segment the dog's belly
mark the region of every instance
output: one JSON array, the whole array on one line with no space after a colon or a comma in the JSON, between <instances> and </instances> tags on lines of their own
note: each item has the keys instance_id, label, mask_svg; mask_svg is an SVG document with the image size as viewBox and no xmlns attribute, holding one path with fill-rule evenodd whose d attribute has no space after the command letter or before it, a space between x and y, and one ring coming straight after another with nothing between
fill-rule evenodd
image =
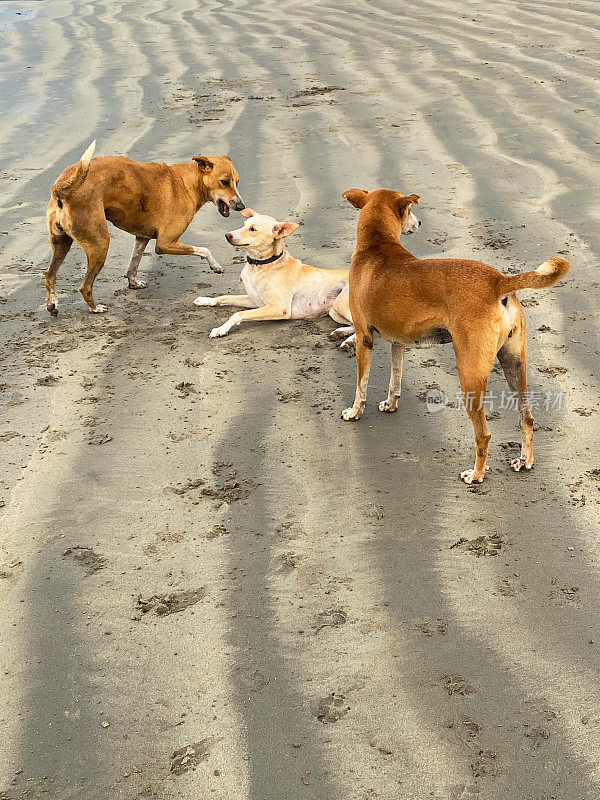
<instances>
[{"instance_id":1,"label":"dog's belly","mask_svg":"<svg viewBox=\"0 0 600 800\"><path fill-rule=\"evenodd\" d=\"M429 347L435 344L446 344L452 342L452 336L448 329L444 328L435 328L426 333L425 335L414 342L414 346L419 347Z\"/></svg>"},{"instance_id":2,"label":"dog's belly","mask_svg":"<svg viewBox=\"0 0 600 800\"><path fill-rule=\"evenodd\" d=\"M141 218L141 215L136 210L130 214L121 208L105 207L105 218L116 227L128 233L138 236L152 239L156 237L157 233L156 228L147 218Z\"/></svg>"},{"instance_id":3,"label":"dog's belly","mask_svg":"<svg viewBox=\"0 0 600 800\"><path fill-rule=\"evenodd\" d=\"M294 319L315 317L327 314L330 310L335 300L343 290L345 284L337 284L323 290L317 291L296 292L292 298L291 311L291 317Z\"/></svg>"},{"instance_id":4,"label":"dog's belly","mask_svg":"<svg viewBox=\"0 0 600 800\"><path fill-rule=\"evenodd\" d=\"M388 334L384 331L377 329L381 337L388 341L415 347L420 348L426 348L436 344L446 344L452 342L452 336L446 327L437 327L429 330L417 337L399 337L398 335Z\"/></svg>"}]
</instances>

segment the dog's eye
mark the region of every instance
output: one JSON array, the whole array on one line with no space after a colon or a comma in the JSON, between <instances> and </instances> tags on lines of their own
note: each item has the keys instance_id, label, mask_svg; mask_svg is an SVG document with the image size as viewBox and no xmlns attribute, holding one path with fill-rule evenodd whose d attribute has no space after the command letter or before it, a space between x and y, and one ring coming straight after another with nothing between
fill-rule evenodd
<instances>
[{"instance_id":1,"label":"dog's eye","mask_svg":"<svg viewBox=\"0 0 600 800\"><path fill-rule=\"evenodd\" d=\"M248 229L251 231L255 231L257 229L253 226L252 226Z\"/></svg>"},{"instance_id":2,"label":"dog's eye","mask_svg":"<svg viewBox=\"0 0 600 800\"><path fill-rule=\"evenodd\" d=\"M230 185L230 181L227 179L222 179L220 182L223 187L227 187Z\"/></svg>"}]
</instances>

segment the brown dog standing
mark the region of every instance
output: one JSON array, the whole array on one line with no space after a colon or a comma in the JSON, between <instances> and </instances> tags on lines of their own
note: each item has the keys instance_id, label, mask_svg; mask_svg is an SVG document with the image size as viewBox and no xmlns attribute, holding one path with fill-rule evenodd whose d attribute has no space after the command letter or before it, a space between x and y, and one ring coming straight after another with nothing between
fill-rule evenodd
<instances>
[{"instance_id":1,"label":"brown dog standing","mask_svg":"<svg viewBox=\"0 0 600 800\"><path fill-rule=\"evenodd\" d=\"M92 313L106 312L106 306L95 303L92 294L94 281L104 265L110 241L107 221L135 236L136 240L127 274L129 289L144 289L148 284L137 280L137 271L144 251L150 239L156 239L155 253L174 255L195 255L207 260L213 272L222 272L221 268L208 249L184 244L179 240L198 210L209 200L215 204L222 216L228 217L230 209L241 210L245 206L237 191L239 176L228 156L195 157L190 163L170 165L155 163L140 163L121 156L108 156L92 159L95 141L86 151L78 163L66 169L54 183L47 211L47 217L53 257L45 276L47 309L54 317L59 313L55 287L56 275L74 240L83 248L87 256L87 271L80 290Z\"/></svg>"},{"instance_id":2,"label":"brown dog standing","mask_svg":"<svg viewBox=\"0 0 600 800\"><path fill-rule=\"evenodd\" d=\"M354 405L341 413L344 420L358 420L363 413L375 332L392 344L392 365L388 398L379 405L379 411L395 412L400 392L403 356L406 345L422 340L442 341L451 334L466 409L474 428L476 454L475 467L460 474L465 483L480 482L484 479L490 435L485 415L484 403L487 381L497 355L510 389L518 394L522 439L521 456L510 463L514 470L531 469L533 462L533 418L528 404L526 374L526 324L522 305L513 293L524 288L542 289L555 285L569 271L569 261L555 256L535 270L512 276L506 275L481 262L461 259L417 259L399 243L400 233L412 233L419 224L411 210L419 198L415 195L405 196L396 191L351 189L342 195L360 211L356 245L350 271L350 309L356 332L357 366L357 389Z\"/></svg>"}]
</instances>

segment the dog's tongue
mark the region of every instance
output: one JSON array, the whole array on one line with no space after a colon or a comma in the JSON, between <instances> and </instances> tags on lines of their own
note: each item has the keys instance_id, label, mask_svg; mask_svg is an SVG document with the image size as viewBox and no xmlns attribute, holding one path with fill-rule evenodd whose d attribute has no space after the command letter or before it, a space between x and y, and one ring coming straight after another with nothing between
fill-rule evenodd
<instances>
[{"instance_id":1,"label":"dog's tongue","mask_svg":"<svg viewBox=\"0 0 600 800\"><path fill-rule=\"evenodd\" d=\"M222 216L227 217L230 215L230 210L228 205L221 199L219 199L218 202L218 208L219 212Z\"/></svg>"}]
</instances>

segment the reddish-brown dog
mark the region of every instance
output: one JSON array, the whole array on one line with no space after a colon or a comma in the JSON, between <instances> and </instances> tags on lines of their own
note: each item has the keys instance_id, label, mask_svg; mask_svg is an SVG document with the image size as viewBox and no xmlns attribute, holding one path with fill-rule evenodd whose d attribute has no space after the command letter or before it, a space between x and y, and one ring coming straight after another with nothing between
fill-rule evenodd
<instances>
[{"instance_id":1,"label":"reddish-brown dog","mask_svg":"<svg viewBox=\"0 0 600 800\"><path fill-rule=\"evenodd\" d=\"M363 413L375 332L392 344L392 367L388 398L379 405L379 411L395 412L400 394L403 355L406 345L422 340L441 341L452 339L465 406L474 428L476 454L475 467L460 474L465 483L483 482L490 436L484 409L484 400L488 379L497 355L510 389L518 394L522 439L521 456L510 463L514 470L531 469L533 462L533 418L528 404L526 374L526 323L522 305L513 293L524 288L540 289L555 285L569 271L569 261L555 256L535 270L512 276L506 275L481 262L463 259L417 259L399 243L400 233L411 233L420 224L410 210L420 197L416 195L405 196L396 191L350 189L342 195L360 211L356 245L350 271L350 309L356 332L357 366L357 389L354 405L341 413L344 420L358 420Z\"/></svg>"},{"instance_id":2,"label":"reddish-brown dog","mask_svg":"<svg viewBox=\"0 0 600 800\"><path fill-rule=\"evenodd\" d=\"M92 294L94 281L104 265L110 241L107 221L135 236L136 240L127 274L129 289L142 289L148 285L135 278L143 253L150 239L156 239L155 253L174 255L195 255L207 260L213 272L223 271L208 249L184 244L179 240L198 210L208 201L213 201L222 216L228 217L230 209L241 210L245 207L237 191L239 176L228 156L196 157L189 163L170 165L155 163L140 163L124 157L106 156L92 159L95 141L86 151L78 163L66 169L54 183L47 211L47 218L53 255L51 263L45 274L47 310L55 317L59 312L55 289L56 275L74 240L83 248L87 256L87 271L80 290L92 313L106 312L106 306L95 303Z\"/></svg>"}]
</instances>

